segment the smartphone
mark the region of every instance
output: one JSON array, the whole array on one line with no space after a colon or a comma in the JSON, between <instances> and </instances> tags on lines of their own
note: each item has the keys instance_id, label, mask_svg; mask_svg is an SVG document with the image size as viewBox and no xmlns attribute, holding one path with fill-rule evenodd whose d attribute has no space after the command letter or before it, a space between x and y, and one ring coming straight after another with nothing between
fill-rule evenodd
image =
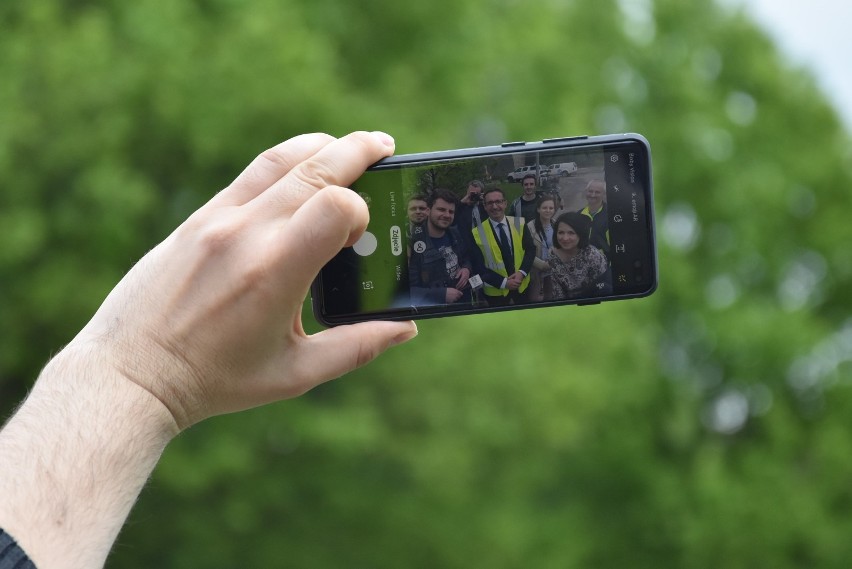
<instances>
[{"instance_id":1,"label":"smartphone","mask_svg":"<svg viewBox=\"0 0 852 569\"><path fill-rule=\"evenodd\" d=\"M509 142L494 146L394 156L381 160L366 171L351 188L366 200L371 218L365 234L351 247L345 248L322 269L312 287L312 304L316 320L327 326L370 320L403 320L572 304L594 304L604 301L649 296L657 287L657 273L650 145L640 134L551 138L533 142Z\"/></svg>"}]
</instances>

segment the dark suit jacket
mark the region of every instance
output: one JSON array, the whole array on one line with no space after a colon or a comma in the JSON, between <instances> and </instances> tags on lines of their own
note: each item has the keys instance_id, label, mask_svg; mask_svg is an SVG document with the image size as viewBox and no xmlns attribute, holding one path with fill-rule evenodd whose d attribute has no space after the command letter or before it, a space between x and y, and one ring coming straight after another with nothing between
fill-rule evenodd
<instances>
[{"instance_id":1,"label":"dark suit jacket","mask_svg":"<svg viewBox=\"0 0 852 569\"><path fill-rule=\"evenodd\" d=\"M475 270L485 282L492 286L499 288L506 277L488 268L485 264L484 256L479 246L473 246L472 255ZM535 257L535 244L533 238L525 224L522 224L521 228L522 232L522 246L525 253L519 265L517 259L515 259L516 271L521 270L526 274L530 274ZM499 243L489 218L486 218L482 221L485 231L491 233Z\"/></svg>"}]
</instances>

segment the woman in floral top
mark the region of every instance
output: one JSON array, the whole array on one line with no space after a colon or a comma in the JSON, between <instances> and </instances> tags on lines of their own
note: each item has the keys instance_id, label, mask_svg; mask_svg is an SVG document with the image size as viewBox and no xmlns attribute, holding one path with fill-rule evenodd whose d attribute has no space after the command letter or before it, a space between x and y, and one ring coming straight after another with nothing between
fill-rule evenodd
<instances>
[{"instance_id":1,"label":"woman in floral top","mask_svg":"<svg viewBox=\"0 0 852 569\"><path fill-rule=\"evenodd\" d=\"M602 252L595 247L589 245L590 221L586 216L576 212L569 212L559 216L555 223L555 232L552 249L548 260L551 267L553 300L571 299L600 294L597 288L598 283L608 285L604 282L608 269L608 261Z\"/></svg>"}]
</instances>

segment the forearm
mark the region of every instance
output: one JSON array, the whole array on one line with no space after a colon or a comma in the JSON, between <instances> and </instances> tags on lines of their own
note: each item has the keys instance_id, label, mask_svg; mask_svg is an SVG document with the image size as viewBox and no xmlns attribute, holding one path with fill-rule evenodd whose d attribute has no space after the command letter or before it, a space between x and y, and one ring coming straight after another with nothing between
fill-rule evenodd
<instances>
[{"instance_id":1,"label":"forearm","mask_svg":"<svg viewBox=\"0 0 852 569\"><path fill-rule=\"evenodd\" d=\"M485 283L497 288L505 288L507 277L504 276L490 269L485 269L479 274Z\"/></svg>"},{"instance_id":2,"label":"forearm","mask_svg":"<svg viewBox=\"0 0 852 569\"><path fill-rule=\"evenodd\" d=\"M178 432L172 416L162 403L145 390L116 373L94 353L83 353L81 348L69 347L46 366L28 398L0 434L0 525L15 538L40 569L64 567L85 568L102 566L113 542L138 495L167 443Z\"/></svg>"},{"instance_id":3,"label":"forearm","mask_svg":"<svg viewBox=\"0 0 852 569\"><path fill-rule=\"evenodd\" d=\"M302 306L314 275L342 248L353 245L367 228L369 213L364 200L347 188L371 164L393 153L393 141L387 134L360 132L338 139L322 134L298 136L260 154L232 184L220 192L135 265L110 294L77 338L45 368L28 399L0 433L0 523L41 569L99 567L103 564L113 541L168 441L181 430L210 416L242 410L300 394L370 361L386 349L416 336L416 328L412 322L369 322L334 328L307 336L301 322Z\"/></svg>"}]
</instances>

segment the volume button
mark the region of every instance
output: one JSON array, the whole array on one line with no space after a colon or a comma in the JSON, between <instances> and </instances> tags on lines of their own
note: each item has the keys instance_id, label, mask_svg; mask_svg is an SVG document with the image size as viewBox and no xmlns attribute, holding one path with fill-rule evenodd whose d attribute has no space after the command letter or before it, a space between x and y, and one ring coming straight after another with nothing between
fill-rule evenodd
<instances>
[{"instance_id":1,"label":"volume button","mask_svg":"<svg viewBox=\"0 0 852 569\"><path fill-rule=\"evenodd\" d=\"M542 143L550 143L567 141L574 140L578 140L587 139L588 137L586 134L581 136L562 137L556 138L551 138L542 140Z\"/></svg>"},{"instance_id":2,"label":"volume button","mask_svg":"<svg viewBox=\"0 0 852 569\"><path fill-rule=\"evenodd\" d=\"M523 146L527 143L524 141L519 141L515 142L511 142L503 143L500 146L505 147Z\"/></svg>"}]
</instances>

